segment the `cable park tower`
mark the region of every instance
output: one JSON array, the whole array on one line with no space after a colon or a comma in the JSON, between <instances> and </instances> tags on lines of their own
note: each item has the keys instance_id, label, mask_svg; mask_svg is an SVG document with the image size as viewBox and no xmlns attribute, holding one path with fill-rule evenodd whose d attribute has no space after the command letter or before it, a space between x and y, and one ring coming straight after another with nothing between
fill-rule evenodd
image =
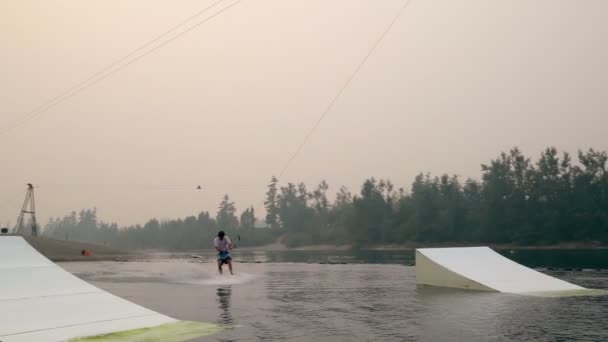
<instances>
[{"instance_id":1,"label":"cable park tower","mask_svg":"<svg viewBox=\"0 0 608 342\"><path fill-rule=\"evenodd\" d=\"M15 229L15 233L21 235L27 235L38 236L38 230L35 212L35 206L34 187L30 182L26 185L28 186L25 199L20 213L17 220L17 224ZM25 214L30 214L31 231L29 232L25 230L24 224L24 220Z\"/></svg>"}]
</instances>

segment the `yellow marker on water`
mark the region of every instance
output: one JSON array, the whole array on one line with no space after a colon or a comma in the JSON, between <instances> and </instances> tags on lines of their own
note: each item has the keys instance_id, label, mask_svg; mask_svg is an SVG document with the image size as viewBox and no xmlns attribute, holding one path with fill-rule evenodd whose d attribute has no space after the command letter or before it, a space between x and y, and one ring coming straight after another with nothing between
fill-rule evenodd
<instances>
[{"instance_id":1,"label":"yellow marker on water","mask_svg":"<svg viewBox=\"0 0 608 342\"><path fill-rule=\"evenodd\" d=\"M227 328L219 325L207 323L185 321L181 321L176 323L171 323L149 328L144 328L114 333L73 339L68 342L152 342L156 341L161 342L181 342L197 338L211 335L227 329Z\"/></svg>"}]
</instances>

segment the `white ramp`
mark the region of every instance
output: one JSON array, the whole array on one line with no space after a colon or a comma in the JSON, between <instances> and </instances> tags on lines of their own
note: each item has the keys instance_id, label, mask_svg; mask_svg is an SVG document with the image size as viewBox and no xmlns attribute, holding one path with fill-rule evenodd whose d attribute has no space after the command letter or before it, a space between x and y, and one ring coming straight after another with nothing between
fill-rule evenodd
<instances>
[{"instance_id":1,"label":"white ramp","mask_svg":"<svg viewBox=\"0 0 608 342\"><path fill-rule=\"evenodd\" d=\"M35 250L20 236L2 236L0 240L0 341L5 342L65 341L76 338L158 326L177 322L177 320L142 307L106 292L81 280L53 263Z\"/></svg>"},{"instance_id":2,"label":"white ramp","mask_svg":"<svg viewBox=\"0 0 608 342\"><path fill-rule=\"evenodd\" d=\"M521 294L535 294L557 292L566 294L571 291L579 292L586 289L536 271L519 264L495 252L487 247L468 247L464 248L425 248L416 250L416 284L435 286L487 291L494 291Z\"/></svg>"}]
</instances>

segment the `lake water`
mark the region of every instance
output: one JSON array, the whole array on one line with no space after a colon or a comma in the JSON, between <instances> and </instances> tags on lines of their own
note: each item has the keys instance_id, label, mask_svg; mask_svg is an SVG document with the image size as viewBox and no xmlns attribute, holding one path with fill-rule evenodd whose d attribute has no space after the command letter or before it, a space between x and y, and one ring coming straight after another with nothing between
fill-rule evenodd
<instances>
[{"instance_id":1,"label":"lake water","mask_svg":"<svg viewBox=\"0 0 608 342\"><path fill-rule=\"evenodd\" d=\"M61 266L101 288L149 308L182 320L213 322L231 327L227 331L198 341L252 341L265 340L288 341L608 341L608 297L539 298L495 293L485 293L416 287L412 252L395 251L347 252L234 252L236 276L217 276L212 253L199 253L200 258L194 259L187 254L158 254L148 260L129 262L60 263ZM608 289L608 251L518 251L504 254L517 261L559 278L587 287Z\"/></svg>"}]
</instances>

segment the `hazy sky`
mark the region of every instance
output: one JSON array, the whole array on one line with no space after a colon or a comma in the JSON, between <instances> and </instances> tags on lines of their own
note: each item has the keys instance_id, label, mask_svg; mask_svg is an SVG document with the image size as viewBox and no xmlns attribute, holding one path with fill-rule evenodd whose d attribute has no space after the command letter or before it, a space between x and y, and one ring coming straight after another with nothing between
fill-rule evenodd
<instances>
[{"instance_id":1,"label":"hazy sky","mask_svg":"<svg viewBox=\"0 0 608 342\"><path fill-rule=\"evenodd\" d=\"M223 193L229 193L241 211L250 204L261 210L266 183L283 165L403 4L402 0L242 0L239 4L51 110L0 137L0 224L15 223L27 182L36 183L38 214L43 221L82 208L97 207L101 219L122 224L143 223L150 218L178 218L208 210L214 213ZM325 178L334 189L345 184L355 193L366 176L386 177L407 188L418 172L447 173L479 178L481 164L516 145L535 158L545 146L553 145L570 152L591 147L608 150L608 85L608 2L604 0L460 0L414 0L311 138L281 181L304 181L311 186ZM164 1L0 0L0 130L11 125L30 111L216 1ZM206 190L194 190L200 183Z\"/></svg>"}]
</instances>

